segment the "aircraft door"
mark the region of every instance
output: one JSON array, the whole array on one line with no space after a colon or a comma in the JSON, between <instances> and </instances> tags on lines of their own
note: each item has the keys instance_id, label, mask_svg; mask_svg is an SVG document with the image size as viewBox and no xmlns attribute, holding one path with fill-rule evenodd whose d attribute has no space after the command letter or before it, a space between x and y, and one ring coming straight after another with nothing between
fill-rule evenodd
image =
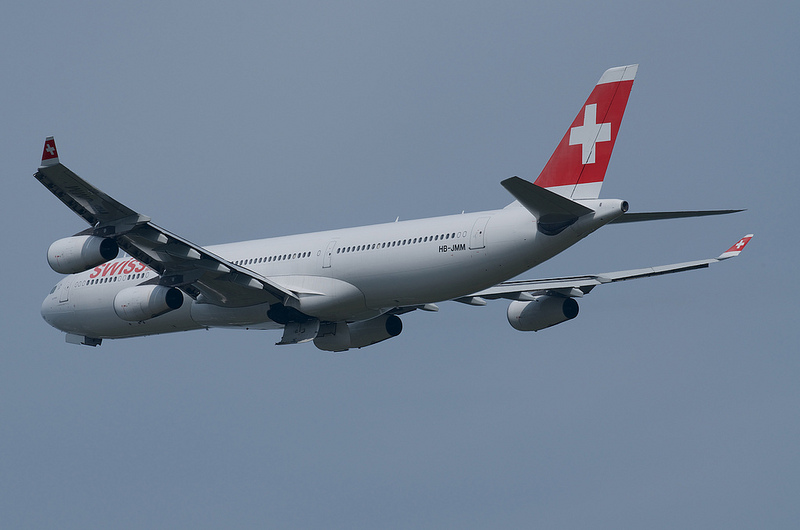
<instances>
[{"instance_id":1,"label":"aircraft door","mask_svg":"<svg viewBox=\"0 0 800 530\"><path fill-rule=\"evenodd\" d=\"M337 242L334 240L328 243L328 245L325 251L323 258L323 268L330 268L331 266L332 255Z\"/></svg>"},{"instance_id":2,"label":"aircraft door","mask_svg":"<svg viewBox=\"0 0 800 530\"><path fill-rule=\"evenodd\" d=\"M69 299L69 295L70 281L64 281L61 285L59 291L59 303L67 302Z\"/></svg>"},{"instance_id":3,"label":"aircraft door","mask_svg":"<svg viewBox=\"0 0 800 530\"><path fill-rule=\"evenodd\" d=\"M485 229L490 217L486 216L487 217L481 217L476 220L472 228L470 239L469 248L472 250L481 249L485 248Z\"/></svg>"}]
</instances>

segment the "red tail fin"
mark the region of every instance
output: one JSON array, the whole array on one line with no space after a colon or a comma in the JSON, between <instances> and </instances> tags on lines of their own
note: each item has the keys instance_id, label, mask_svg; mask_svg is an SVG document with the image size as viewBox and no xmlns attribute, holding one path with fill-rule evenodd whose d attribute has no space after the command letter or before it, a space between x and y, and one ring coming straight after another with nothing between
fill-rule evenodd
<instances>
[{"instance_id":1,"label":"red tail fin","mask_svg":"<svg viewBox=\"0 0 800 530\"><path fill-rule=\"evenodd\" d=\"M593 199L598 197L638 67L638 64L609 69L603 74L534 184L572 199Z\"/></svg>"}]
</instances>

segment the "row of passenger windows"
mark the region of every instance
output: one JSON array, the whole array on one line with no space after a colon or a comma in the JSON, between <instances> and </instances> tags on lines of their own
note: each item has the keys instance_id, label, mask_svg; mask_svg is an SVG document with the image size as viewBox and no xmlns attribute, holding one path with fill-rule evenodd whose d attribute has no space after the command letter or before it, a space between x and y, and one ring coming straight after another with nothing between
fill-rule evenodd
<instances>
[{"instance_id":1,"label":"row of passenger windows","mask_svg":"<svg viewBox=\"0 0 800 530\"><path fill-rule=\"evenodd\" d=\"M287 254L247 259L234 261L233 263L237 265L248 265L269 262L274 262L295 259L304 259L309 257L312 255L312 251L299 253Z\"/></svg>"},{"instance_id":2,"label":"row of passenger windows","mask_svg":"<svg viewBox=\"0 0 800 530\"><path fill-rule=\"evenodd\" d=\"M431 241L438 241L467 237L467 231L462 232L450 233L431 236L418 237L374 244L369 244L343 247L337 248L336 253L344 253L386 248L424 243Z\"/></svg>"},{"instance_id":3,"label":"row of passenger windows","mask_svg":"<svg viewBox=\"0 0 800 530\"><path fill-rule=\"evenodd\" d=\"M424 243L431 241L439 241L467 237L467 231L419 237L379 243L342 247L337 248L336 253L344 253L369 250ZM248 265L281 261L296 259L304 259L311 256L313 252L304 252L300 253L287 254L239 260L232 262L237 265Z\"/></svg>"},{"instance_id":4,"label":"row of passenger windows","mask_svg":"<svg viewBox=\"0 0 800 530\"><path fill-rule=\"evenodd\" d=\"M117 282L142 279L148 274L143 272L133 274L109 276L106 277L83 280L77 283L74 287L82 287L82 286L99 284L113 282Z\"/></svg>"},{"instance_id":5,"label":"row of passenger windows","mask_svg":"<svg viewBox=\"0 0 800 530\"><path fill-rule=\"evenodd\" d=\"M436 235L411 238L387 242L343 247L337 248L337 254L386 248L417 244L432 241L438 241L467 237L467 231ZM240 260L232 262L237 265L248 265L274 262L298 259L305 259L311 257L312 252L308 251L306 252L278 255ZM147 273L137 273L124 276L113 276L84 280L78 286L88 285L144 278Z\"/></svg>"},{"instance_id":6,"label":"row of passenger windows","mask_svg":"<svg viewBox=\"0 0 800 530\"><path fill-rule=\"evenodd\" d=\"M386 242L343 247L337 248L336 254L379 249L423 243L431 241L439 241L467 237L467 231L411 238ZM311 258L312 252L306 252L277 255L233 261L235 265L249 265L299 259ZM143 272L139 273L82 280L76 287L112 282L142 279L148 274Z\"/></svg>"}]
</instances>

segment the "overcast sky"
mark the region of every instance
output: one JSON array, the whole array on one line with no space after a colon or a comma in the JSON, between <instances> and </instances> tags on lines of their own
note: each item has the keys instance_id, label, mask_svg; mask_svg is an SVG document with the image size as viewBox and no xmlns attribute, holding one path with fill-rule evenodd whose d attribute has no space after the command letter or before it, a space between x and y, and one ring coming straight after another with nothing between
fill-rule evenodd
<instances>
[{"instance_id":1,"label":"overcast sky","mask_svg":"<svg viewBox=\"0 0 800 530\"><path fill-rule=\"evenodd\" d=\"M0 158L4 167L2 352L0 356L0 526L11 528L794 528L800 518L800 405L796 285L798 254L797 172L800 8L796 2L399 2L28 2L8 2L0 12ZM99 349L69 345L39 317L40 303L58 278L44 259L50 243L86 227L33 178L46 135L56 135L61 161L89 182L173 232L205 244L503 207L512 199L498 182L512 175L534 180L604 69L639 62L640 66L601 196L628 200L632 211L747 207L747 212L726 217L609 226L524 277L605 272L716 256L747 232L756 236L741 257L699 271L599 287L582 300L579 318L539 333L518 333L507 324L502 300L482 308L442 302L440 312L407 314L403 334L380 345L339 355L319 351L312 345L274 347L280 333L215 330L105 342Z\"/></svg>"}]
</instances>

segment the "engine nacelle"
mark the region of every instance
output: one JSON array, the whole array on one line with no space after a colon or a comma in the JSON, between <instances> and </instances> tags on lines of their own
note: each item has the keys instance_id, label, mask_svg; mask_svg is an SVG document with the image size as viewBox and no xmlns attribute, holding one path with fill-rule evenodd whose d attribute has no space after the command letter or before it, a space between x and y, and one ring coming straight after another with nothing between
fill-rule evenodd
<instances>
[{"instance_id":1,"label":"engine nacelle","mask_svg":"<svg viewBox=\"0 0 800 530\"><path fill-rule=\"evenodd\" d=\"M117 257L119 250L117 243L112 239L88 235L64 238L55 242L49 247L47 256L49 264L54 271L63 274L71 274L83 272Z\"/></svg>"},{"instance_id":2,"label":"engine nacelle","mask_svg":"<svg viewBox=\"0 0 800 530\"><path fill-rule=\"evenodd\" d=\"M543 295L537 297L532 301L514 301L509 305L507 313L508 320L512 327L521 331L536 331L547 328L574 318L578 315L579 309L578 302L571 298Z\"/></svg>"},{"instance_id":3,"label":"engine nacelle","mask_svg":"<svg viewBox=\"0 0 800 530\"><path fill-rule=\"evenodd\" d=\"M179 289L158 285L143 285L123 289L114 297L114 311L121 319L129 321L143 321L179 308L183 305L183 294Z\"/></svg>"},{"instance_id":4,"label":"engine nacelle","mask_svg":"<svg viewBox=\"0 0 800 530\"><path fill-rule=\"evenodd\" d=\"M314 339L315 346L323 351L341 352L353 348L362 348L399 335L402 330L402 320L395 315L383 315L372 319L348 324L344 322L321 326L319 335Z\"/></svg>"}]
</instances>

